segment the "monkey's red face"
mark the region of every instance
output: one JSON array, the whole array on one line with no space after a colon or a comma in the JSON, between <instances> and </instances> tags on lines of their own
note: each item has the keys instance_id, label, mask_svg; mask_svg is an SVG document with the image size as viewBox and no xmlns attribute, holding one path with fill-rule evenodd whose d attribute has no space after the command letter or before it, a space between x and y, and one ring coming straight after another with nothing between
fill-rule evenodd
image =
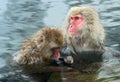
<instances>
[{"instance_id":1,"label":"monkey's red face","mask_svg":"<svg viewBox=\"0 0 120 82\"><path fill-rule=\"evenodd\" d=\"M52 59L57 60L60 56L60 49L61 48L57 47L52 49L53 51Z\"/></svg>"},{"instance_id":2,"label":"monkey's red face","mask_svg":"<svg viewBox=\"0 0 120 82\"><path fill-rule=\"evenodd\" d=\"M78 27L81 23L82 25L83 19L82 15L78 14L80 15L71 15L69 21L70 24L68 30L71 35L76 35L77 33Z\"/></svg>"}]
</instances>

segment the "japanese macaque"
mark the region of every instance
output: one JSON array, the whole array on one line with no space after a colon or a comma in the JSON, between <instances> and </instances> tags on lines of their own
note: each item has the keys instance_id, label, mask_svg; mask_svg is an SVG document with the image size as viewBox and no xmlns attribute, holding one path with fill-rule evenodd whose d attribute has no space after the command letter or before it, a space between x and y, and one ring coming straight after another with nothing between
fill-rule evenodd
<instances>
[{"instance_id":1,"label":"japanese macaque","mask_svg":"<svg viewBox=\"0 0 120 82\"><path fill-rule=\"evenodd\" d=\"M104 51L104 46L105 32L103 27L101 23L100 22L98 14L92 7L88 6L85 6L81 7L72 7L69 11L65 20L63 24L63 29L66 31L64 32L65 38L64 36L65 40L64 45L68 47L66 49L62 49L62 52L66 54L67 52L67 54L71 54L71 52L74 54L78 55L79 53L80 58L84 60L88 60L88 58L86 57L92 56L90 53L94 54L98 52ZM101 59L99 57L95 57L95 58L93 56L93 59ZM82 56L82 52L84 52L83 54ZM98 56L100 56L99 54ZM86 53L87 52L89 53ZM86 54L88 55L85 55Z\"/></svg>"},{"instance_id":2,"label":"japanese macaque","mask_svg":"<svg viewBox=\"0 0 120 82\"><path fill-rule=\"evenodd\" d=\"M111 68L116 65L117 67L120 63L120 52L110 48L104 46L105 32L103 26L101 25L98 13L91 7L89 6L85 6L81 7L72 7L69 11L65 20L63 24L63 30L65 30L64 35L65 40L63 48L61 50L61 54L65 57L66 55L67 60L65 60L65 63L67 63L71 65L73 67L78 69L82 72L86 72L89 73L98 71L98 69L107 70L109 70L105 68L108 68L112 69ZM112 64L111 67L110 66L110 64Z\"/></svg>"},{"instance_id":3,"label":"japanese macaque","mask_svg":"<svg viewBox=\"0 0 120 82\"><path fill-rule=\"evenodd\" d=\"M48 63L52 60L57 60L60 56L59 50L63 43L63 36L60 30L56 28L52 28L47 27L40 29L40 30L26 40L22 45L21 49L14 58L14 60L15 60L20 64L30 65L35 64L40 65L38 64L42 65L43 63L43 65Z\"/></svg>"}]
</instances>

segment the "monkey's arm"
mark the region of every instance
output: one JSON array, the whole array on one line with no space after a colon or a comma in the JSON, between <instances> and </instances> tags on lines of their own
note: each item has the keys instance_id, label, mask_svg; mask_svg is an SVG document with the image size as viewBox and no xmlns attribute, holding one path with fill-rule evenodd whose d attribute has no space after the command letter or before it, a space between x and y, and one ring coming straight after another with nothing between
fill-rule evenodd
<instances>
[{"instance_id":1,"label":"monkey's arm","mask_svg":"<svg viewBox=\"0 0 120 82\"><path fill-rule=\"evenodd\" d=\"M120 51L115 50L111 48L105 47L103 51L102 49L100 52L100 50L86 51L77 52L77 55L73 53L72 52L69 48L65 47L64 46L61 50L61 56L65 58L68 56L72 56L74 61L80 61L78 60L82 61L81 60L86 63L90 63L97 62L105 61L115 58L120 58Z\"/></svg>"},{"instance_id":2,"label":"monkey's arm","mask_svg":"<svg viewBox=\"0 0 120 82\"><path fill-rule=\"evenodd\" d=\"M73 60L71 60L71 61L82 61L86 63L93 63L93 62L99 62L102 61L102 56L105 51L104 50L101 50L101 51L100 50L93 50L93 51L80 51L80 52L78 52L75 54L69 48L65 46L61 49L61 55L63 58L67 58L68 56L71 56L73 58ZM70 61L70 60L69 60ZM66 63L67 63L67 62Z\"/></svg>"},{"instance_id":3,"label":"monkey's arm","mask_svg":"<svg viewBox=\"0 0 120 82\"><path fill-rule=\"evenodd\" d=\"M91 51L85 51L77 52L77 55L72 56L75 58L73 59L84 61L82 62L88 63L101 62L102 60L102 56L104 52L104 50L98 51L100 50L95 50Z\"/></svg>"}]
</instances>

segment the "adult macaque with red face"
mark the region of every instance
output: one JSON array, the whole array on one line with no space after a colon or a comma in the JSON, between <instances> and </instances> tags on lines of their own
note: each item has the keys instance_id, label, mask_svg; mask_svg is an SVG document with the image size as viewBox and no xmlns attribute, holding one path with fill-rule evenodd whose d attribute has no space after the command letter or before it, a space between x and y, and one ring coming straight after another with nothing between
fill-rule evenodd
<instances>
[{"instance_id":1,"label":"adult macaque with red face","mask_svg":"<svg viewBox=\"0 0 120 82\"><path fill-rule=\"evenodd\" d=\"M45 65L49 63L50 63L50 61L54 60L58 60L58 59L60 56L59 50L63 43L63 36L60 30L56 28L43 28L37 32L25 41L22 46L21 49L14 58L19 64L30 65L35 65L33 64L41 65Z\"/></svg>"},{"instance_id":2,"label":"adult macaque with red face","mask_svg":"<svg viewBox=\"0 0 120 82\"><path fill-rule=\"evenodd\" d=\"M88 6L84 6L82 7L72 7L69 11L65 20L63 24L63 28L65 31L65 35L64 33L65 37L64 36L65 40L65 46L67 46L65 50L63 48L62 51L63 53L72 54L70 53L78 55L79 53L80 55L78 56L82 56L80 58L84 60L88 60L87 56L88 58L91 55L93 58L90 59L100 59L98 56L100 55L95 55L95 58L90 54L101 54L98 52L103 52L104 50L104 44L105 32L103 27L100 22L98 14L92 7ZM85 53L82 53L83 52ZM85 55L86 54L88 55Z\"/></svg>"},{"instance_id":3,"label":"adult macaque with red face","mask_svg":"<svg viewBox=\"0 0 120 82\"><path fill-rule=\"evenodd\" d=\"M65 39L64 45L62 49L61 48L61 52L65 59L64 58L65 63L69 64L73 67L78 69L83 72L94 72L98 71L98 69L106 70L111 72L111 70L105 68L109 68L113 71L112 67L114 66L117 67L118 65L118 68L116 68L117 71L119 67L120 69L119 63L120 65L120 52L115 50L111 48L109 48L104 46L105 32L103 26L101 25L98 13L91 7L89 6L83 6L81 7L72 7L69 11L65 20L63 24L63 28Z\"/></svg>"}]
</instances>

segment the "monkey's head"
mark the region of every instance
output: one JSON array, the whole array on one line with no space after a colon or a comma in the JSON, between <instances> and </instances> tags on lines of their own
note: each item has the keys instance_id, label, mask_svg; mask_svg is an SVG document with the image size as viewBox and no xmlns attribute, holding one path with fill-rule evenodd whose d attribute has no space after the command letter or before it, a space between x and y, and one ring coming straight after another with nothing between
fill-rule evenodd
<instances>
[{"instance_id":1,"label":"monkey's head","mask_svg":"<svg viewBox=\"0 0 120 82\"><path fill-rule=\"evenodd\" d=\"M63 43L63 36L60 30L56 28L50 27L46 27L41 29L32 36L27 39L23 44L21 49L17 55L17 56L14 57L14 58L18 63L23 64L40 64L49 62L51 60L56 60L60 57L60 53L59 50Z\"/></svg>"},{"instance_id":2,"label":"monkey's head","mask_svg":"<svg viewBox=\"0 0 120 82\"><path fill-rule=\"evenodd\" d=\"M91 28L92 27L87 27L90 26L92 24L94 24L95 18L93 18L97 16L98 18L97 14L92 8L88 7L73 7L72 9L71 7L71 12L69 16L69 25L68 30L71 35L74 35L78 33L78 32L82 32L80 31L86 29L90 30ZM87 26L85 26L86 24Z\"/></svg>"},{"instance_id":3,"label":"monkey's head","mask_svg":"<svg viewBox=\"0 0 120 82\"><path fill-rule=\"evenodd\" d=\"M92 7L88 6L83 6L81 7L72 7L69 11L67 17L65 21L66 21L67 25L66 27L69 34L73 36L77 34L82 34L84 32L90 32L94 31L98 29L102 30L103 29L99 20L99 18L98 14Z\"/></svg>"},{"instance_id":4,"label":"monkey's head","mask_svg":"<svg viewBox=\"0 0 120 82\"><path fill-rule=\"evenodd\" d=\"M36 37L34 41L37 41L35 42L36 44L38 49L41 53L40 54L43 58L48 59L57 59L60 55L59 50L63 43L63 36L61 32L61 31L56 28L44 28L42 29L36 33L34 37Z\"/></svg>"},{"instance_id":5,"label":"monkey's head","mask_svg":"<svg viewBox=\"0 0 120 82\"><path fill-rule=\"evenodd\" d=\"M101 23L100 22L98 13L93 8L89 6L83 6L81 7L72 7L69 11L65 20L63 24L63 28L65 28L66 29L65 36L67 43L70 44L71 44L72 41L72 43L75 47L76 48L79 50L81 50L77 48L85 48L83 47L96 49L99 48L97 49L101 48L100 46L102 45L103 47L103 43L105 36L105 34L104 29Z\"/></svg>"}]
</instances>

